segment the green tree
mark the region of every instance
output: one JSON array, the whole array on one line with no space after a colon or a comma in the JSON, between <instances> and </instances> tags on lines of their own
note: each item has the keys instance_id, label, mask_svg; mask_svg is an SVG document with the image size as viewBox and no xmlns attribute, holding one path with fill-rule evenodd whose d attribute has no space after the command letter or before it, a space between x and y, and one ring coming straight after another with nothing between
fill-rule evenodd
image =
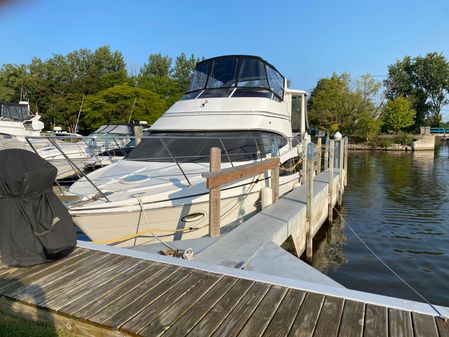
<instances>
[{"instance_id":1,"label":"green tree","mask_svg":"<svg viewBox=\"0 0 449 337\"><path fill-rule=\"evenodd\" d=\"M156 94L148 90L137 88L124 84L103 90L97 94L88 96L85 101L84 108L84 116L82 124L85 130L89 132L104 124L119 123L127 123L132 112L131 120L142 121L146 121L151 124L159 118L165 110L166 106L165 102Z\"/></svg>"},{"instance_id":2,"label":"green tree","mask_svg":"<svg viewBox=\"0 0 449 337\"><path fill-rule=\"evenodd\" d=\"M49 108L46 113L44 121L47 126L61 126L65 129L71 132L76 132L75 128L76 122L83 98L83 94L76 94L70 93L63 96L53 97L51 100ZM82 113L80 117L83 117Z\"/></svg>"},{"instance_id":3,"label":"green tree","mask_svg":"<svg viewBox=\"0 0 449 337\"><path fill-rule=\"evenodd\" d=\"M388 99L392 100L398 97L404 97L410 100L416 113L415 120L415 128L425 124L438 125L441 121L441 109L445 104L449 103L448 97L449 87L449 63L442 53L428 53L425 57L420 56L413 58L407 56L388 67L388 77L384 82L386 89L385 94Z\"/></svg>"},{"instance_id":4,"label":"green tree","mask_svg":"<svg viewBox=\"0 0 449 337\"><path fill-rule=\"evenodd\" d=\"M413 125L416 112L412 107L412 103L408 99L404 97L399 97L395 99L388 101L386 105L382 115L384 124L387 130L391 130L397 133L398 131Z\"/></svg>"},{"instance_id":5,"label":"green tree","mask_svg":"<svg viewBox=\"0 0 449 337\"><path fill-rule=\"evenodd\" d=\"M148 63L144 64L140 72L141 77L142 76L168 77L172 74L172 58L167 56L163 56L159 53L157 54L153 54L149 56Z\"/></svg>"},{"instance_id":6,"label":"green tree","mask_svg":"<svg viewBox=\"0 0 449 337\"><path fill-rule=\"evenodd\" d=\"M373 79L371 75L365 75L361 77L356 81L351 81L349 74L345 73L338 75L334 73L331 77L319 80L316 87L312 92L309 102L310 120L312 125L327 132L334 132L338 130L344 134L366 140L368 140L377 135L380 129L381 121L379 118L381 102L376 101L381 84Z\"/></svg>"},{"instance_id":7,"label":"green tree","mask_svg":"<svg viewBox=\"0 0 449 337\"><path fill-rule=\"evenodd\" d=\"M28 75L26 66L22 65L4 64L0 69L0 101L11 102L17 102L21 99L27 99L27 83Z\"/></svg>"},{"instance_id":8,"label":"green tree","mask_svg":"<svg viewBox=\"0 0 449 337\"><path fill-rule=\"evenodd\" d=\"M193 53L188 60L184 53L182 53L175 59L175 65L173 73L173 78L178 81L183 90L183 91L187 91L196 65L200 60L199 58L196 58Z\"/></svg>"}]
</instances>

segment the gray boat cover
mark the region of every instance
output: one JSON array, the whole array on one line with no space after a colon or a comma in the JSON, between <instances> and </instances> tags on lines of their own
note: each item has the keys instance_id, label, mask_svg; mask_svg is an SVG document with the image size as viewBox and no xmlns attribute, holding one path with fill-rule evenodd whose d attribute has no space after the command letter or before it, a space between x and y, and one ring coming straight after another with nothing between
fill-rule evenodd
<instances>
[{"instance_id":1,"label":"gray boat cover","mask_svg":"<svg viewBox=\"0 0 449 337\"><path fill-rule=\"evenodd\" d=\"M66 256L72 252L76 245L76 235L73 222L67 210L52 190L52 185L57 174L57 169L52 165L33 152L19 149L0 150L0 250L2 263L12 266L28 266L53 260Z\"/></svg>"}]
</instances>

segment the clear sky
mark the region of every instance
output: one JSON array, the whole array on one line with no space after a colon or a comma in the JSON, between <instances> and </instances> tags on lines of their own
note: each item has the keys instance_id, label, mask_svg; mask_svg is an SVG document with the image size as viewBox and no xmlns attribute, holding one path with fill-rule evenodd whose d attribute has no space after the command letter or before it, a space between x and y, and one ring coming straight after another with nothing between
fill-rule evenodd
<instances>
[{"instance_id":1,"label":"clear sky","mask_svg":"<svg viewBox=\"0 0 449 337\"><path fill-rule=\"evenodd\" d=\"M208 57L230 53L259 55L274 65L291 81L294 88L311 90L319 78L331 75L333 71L340 73L345 71L356 77L369 72L382 80L387 72L387 66L406 55L416 56L435 51L443 53L449 59L449 0L371 0L327 0L266 1L232 0L221 1L173 0L146 1L132 0L125 1L103 0L12 0L5 2L0 0L0 63L28 63L33 56L48 58L54 53L65 53L82 48L94 49L102 45L108 45L124 54L130 71L136 72L151 53L160 53L175 57L182 52Z\"/></svg>"}]
</instances>

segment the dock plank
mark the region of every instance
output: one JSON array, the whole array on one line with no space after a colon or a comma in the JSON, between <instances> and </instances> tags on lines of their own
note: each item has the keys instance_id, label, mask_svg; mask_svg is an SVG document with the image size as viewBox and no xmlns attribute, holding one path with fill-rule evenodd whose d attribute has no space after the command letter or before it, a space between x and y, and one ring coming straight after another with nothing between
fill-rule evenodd
<instances>
[{"instance_id":1,"label":"dock plank","mask_svg":"<svg viewBox=\"0 0 449 337\"><path fill-rule=\"evenodd\" d=\"M272 318L276 312L280 304L283 300L287 292L287 289L282 287L276 286L271 286L271 287L266 295L259 304L255 310L238 335L238 336L245 337L261 336L269 324ZM252 311L249 307L246 311ZM259 284L255 284L253 287L257 286Z\"/></svg>"},{"instance_id":2,"label":"dock plank","mask_svg":"<svg viewBox=\"0 0 449 337\"><path fill-rule=\"evenodd\" d=\"M216 301L211 295L198 302L195 307L195 314L182 319L169 329L164 336L175 336L182 331L183 328L189 326L191 330L187 330L189 336L197 336L212 335L214 332L226 318L252 286L253 282L248 280L225 277L224 280L224 284L219 291Z\"/></svg>"},{"instance_id":3,"label":"dock plank","mask_svg":"<svg viewBox=\"0 0 449 337\"><path fill-rule=\"evenodd\" d=\"M341 324L338 335L340 337L362 337L363 333L364 322L365 308L365 304L361 302L358 302L350 300L346 300L344 305L342 317Z\"/></svg>"},{"instance_id":4,"label":"dock plank","mask_svg":"<svg viewBox=\"0 0 449 337\"><path fill-rule=\"evenodd\" d=\"M149 306L146 307L124 324L121 327L122 330L128 331L136 334L139 333L146 328L148 324L165 313L170 308L174 309L173 305L179 301L181 302L180 308L182 309L183 305L182 298L195 289L201 289L203 285L208 289L210 285L216 282L219 276L208 274L204 275L203 273L194 270L190 275L182 280L168 293L164 296L160 297ZM192 302L198 300L193 295L189 301ZM194 293L198 295L198 291Z\"/></svg>"},{"instance_id":5,"label":"dock plank","mask_svg":"<svg viewBox=\"0 0 449 337\"><path fill-rule=\"evenodd\" d=\"M179 268L172 266L166 266L161 272L157 272L152 276L146 279L141 279L139 284L135 287L131 289L127 288L126 293L111 299L107 306L103 306L102 310L96 312L88 317L88 319L96 323L117 327L121 321L126 321L129 317L130 307L139 307L150 300L158 294L163 293L164 290L169 290L169 284L173 285L185 276L187 272L182 272ZM160 284L164 281L164 285Z\"/></svg>"},{"instance_id":6,"label":"dock plank","mask_svg":"<svg viewBox=\"0 0 449 337\"><path fill-rule=\"evenodd\" d=\"M449 322L444 320L444 319L437 317L436 316L435 321L436 321L439 334L440 337L449 337Z\"/></svg>"},{"instance_id":7,"label":"dock plank","mask_svg":"<svg viewBox=\"0 0 449 337\"><path fill-rule=\"evenodd\" d=\"M60 275L65 268L72 268L78 262L92 255L86 250L78 249L66 258L53 262L49 262L47 268L38 270L22 276L11 282L7 285L1 288L0 291L2 294L13 297L17 294L19 289L25 285L28 285L41 279L45 277L50 277L50 275L56 276Z\"/></svg>"},{"instance_id":8,"label":"dock plank","mask_svg":"<svg viewBox=\"0 0 449 337\"><path fill-rule=\"evenodd\" d=\"M52 308L59 307L57 304L61 296L65 298L80 287L92 280L91 275L97 273L100 271L106 272L110 266L113 266L125 259L123 257L116 255L104 256L100 256L95 260L91 262L89 260L84 262L78 269L73 272L70 272L66 275L55 282L48 285L44 284L41 285L42 293L41 291L41 296L36 296L31 299L29 303L41 305L39 306L50 308L51 305L56 305Z\"/></svg>"},{"instance_id":9,"label":"dock plank","mask_svg":"<svg viewBox=\"0 0 449 337\"><path fill-rule=\"evenodd\" d=\"M224 276L214 287L189 310L189 313L184 315L171 326L163 335L165 337L175 337L188 334L201 320L207 313L215 307L216 303L222 299L232 287L236 284L238 279L232 277Z\"/></svg>"},{"instance_id":10,"label":"dock plank","mask_svg":"<svg viewBox=\"0 0 449 337\"><path fill-rule=\"evenodd\" d=\"M96 303L104 293L114 288L124 282L128 276L143 271L149 264L142 261L136 261L132 259L128 259L113 269L108 273L102 273L95 279L95 283L90 283L89 287L80 287L79 291L75 292L70 295L70 301L66 301L64 305L58 310L60 310L69 315L73 315L81 306L84 306L88 303Z\"/></svg>"},{"instance_id":11,"label":"dock plank","mask_svg":"<svg viewBox=\"0 0 449 337\"><path fill-rule=\"evenodd\" d=\"M182 268L178 268L180 269L161 280L158 284L142 294L138 294L138 291L133 293L139 297L130 303L124 301L130 297L120 299L113 304L115 309L110 317L106 317L102 324L115 328L119 328L161 297L165 297L173 287L174 290L178 284L190 276L193 272L193 270L186 270ZM120 303L124 306L117 306L117 303Z\"/></svg>"},{"instance_id":12,"label":"dock plank","mask_svg":"<svg viewBox=\"0 0 449 337\"><path fill-rule=\"evenodd\" d=\"M289 337L312 337L315 330L315 328L325 297L320 294L311 293L307 293L303 302L300 308L297 316L290 330Z\"/></svg>"},{"instance_id":13,"label":"dock plank","mask_svg":"<svg viewBox=\"0 0 449 337\"><path fill-rule=\"evenodd\" d=\"M70 277L74 277L78 276L83 272L83 268L87 268L88 265L93 265L97 262L107 258L107 254L94 253L80 259L75 262L72 266L68 265L59 272L60 273L46 275L28 284L24 284L23 287L19 287L10 295L13 297L24 302L37 304L39 299L52 289L58 289L60 284L65 284L70 281Z\"/></svg>"},{"instance_id":14,"label":"dock plank","mask_svg":"<svg viewBox=\"0 0 449 337\"><path fill-rule=\"evenodd\" d=\"M300 307L305 297L305 293L302 291L291 289L289 289L287 293L263 335L265 337L278 337L285 336L289 333L290 329L293 324Z\"/></svg>"},{"instance_id":15,"label":"dock plank","mask_svg":"<svg viewBox=\"0 0 449 337\"><path fill-rule=\"evenodd\" d=\"M340 298L332 297L327 296L323 304L315 329L314 336L323 336L332 337L337 336L339 329L344 303L344 299Z\"/></svg>"},{"instance_id":16,"label":"dock plank","mask_svg":"<svg viewBox=\"0 0 449 337\"><path fill-rule=\"evenodd\" d=\"M382 307L375 305L367 304L366 309L365 318L365 322L364 337L388 337L388 326L387 317L388 313L386 307Z\"/></svg>"},{"instance_id":17,"label":"dock plank","mask_svg":"<svg viewBox=\"0 0 449 337\"><path fill-rule=\"evenodd\" d=\"M411 316L410 312L402 310L390 308L389 311L389 335L397 337L413 337L413 332Z\"/></svg>"},{"instance_id":18,"label":"dock plank","mask_svg":"<svg viewBox=\"0 0 449 337\"><path fill-rule=\"evenodd\" d=\"M224 282L232 284L232 280L222 280L222 275L211 274L206 278L202 279L199 283L172 305L169 309L155 317L139 334L143 336L159 336L164 333L180 319L185 318L184 322L186 325L182 326L181 332L185 335L190 330L188 325L193 328L195 319L187 319L193 316L196 317L201 314L201 309L197 307L198 302L206 297L206 304L208 299L218 301L219 297L219 293L223 292L222 286L225 286ZM179 336L178 331L173 336ZM211 306L206 309L210 310ZM194 306L196 310L192 309ZM171 330L175 331L176 329Z\"/></svg>"},{"instance_id":19,"label":"dock plank","mask_svg":"<svg viewBox=\"0 0 449 337\"><path fill-rule=\"evenodd\" d=\"M162 264L156 263L149 263L149 266L148 266L140 272L128 277L125 281L109 291L103 294L99 295L99 298L93 303L83 305L85 306L80 306L77 311L72 314L76 317L86 319L92 315L98 312L105 307L110 303L125 295L129 291L133 289L139 285L143 280L148 280L154 277L163 270L166 266Z\"/></svg>"},{"instance_id":20,"label":"dock plank","mask_svg":"<svg viewBox=\"0 0 449 337\"><path fill-rule=\"evenodd\" d=\"M412 313L413 328L415 337L438 337L438 331L436 322L434 317L422 314L416 313Z\"/></svg>"}]
</instances>

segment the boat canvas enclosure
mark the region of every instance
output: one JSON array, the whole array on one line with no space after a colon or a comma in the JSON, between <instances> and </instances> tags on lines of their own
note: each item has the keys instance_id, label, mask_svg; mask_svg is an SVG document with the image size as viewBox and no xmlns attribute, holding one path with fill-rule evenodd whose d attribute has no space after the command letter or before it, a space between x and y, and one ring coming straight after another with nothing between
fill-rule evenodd
<instances>
[{"instance_id":1,"label":"boat canvas enclosure","mask_svg":"<svg viewBox=\"0 0 449 337\"><path fill-rule=\"evenodd\" d=\"M18 121L25 121L31 118L27 105L22 104L4 103L0 102L0 118L3 119Z\"/></svg>"},{"instance_id":2,"label":"boat canvas enclosure","mask_svg":"<svg viewBox=\"0 0 449 337\"><path fill-rule=\"evenodd\" d=\"M22 149L9 149L0 151L0 252L3 263L12 266L27 266L54 260L67 255L76 247L76 235L73 222L65 207L53 192L52 187L57 171L55 167L36 154Z\"/></svg>"}]
</instances>

